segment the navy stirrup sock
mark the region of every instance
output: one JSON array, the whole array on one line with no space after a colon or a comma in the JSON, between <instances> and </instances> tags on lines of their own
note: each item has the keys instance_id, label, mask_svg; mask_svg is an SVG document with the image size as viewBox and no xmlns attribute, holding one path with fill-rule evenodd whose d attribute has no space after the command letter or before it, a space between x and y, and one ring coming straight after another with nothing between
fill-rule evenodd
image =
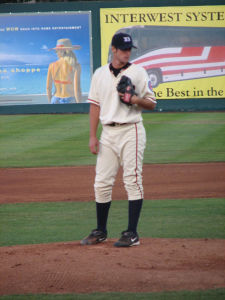
<instances>
[{"instance_id":1,"label":"navy stirrup sock","mask_svg":"<svg viewBox=\"0 0 225 300\"><path fill-rule=\"evenodd\" d=\"M130 200L128 201L129 205L128 218L128 231L130 231L136 233L137 233L137 227L141 210L143 201L143 199L138 199L140 200Z\"/></svg>"},{"instance_id":2,"label":"navy stirrup sock","mask_svg":"<svg viewBox=\"0 0 225 300\"><path fill-rule=\"evenodd\" d=\"M107 228L106 230L107 224L107 222L109 209L111 205L111 200L110 202L104 203L100 203L96 202L96 206L97 220L97 229L103 231L105 233L107 233Z\"/></svg>"}]
</instances>

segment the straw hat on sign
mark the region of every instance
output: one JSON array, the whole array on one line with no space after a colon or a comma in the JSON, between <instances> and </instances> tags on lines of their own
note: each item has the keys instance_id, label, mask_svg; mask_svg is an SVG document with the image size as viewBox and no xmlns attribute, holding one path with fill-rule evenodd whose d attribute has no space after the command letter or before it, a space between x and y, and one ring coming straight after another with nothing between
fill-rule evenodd
<instances>
[{"instance_id":1,"label":"straw hat on sign","mask_svg":"<svg viewBox=\"0 0 225 300\"><path fill-rule=\"evenodd\" d=\"M70 39L63 38L65 39L61 39L57 40L57 44L56 47L51 49L52 51L52 49L55 50L78 50L82 47L79 45L72 45L71 41L70 40Z\"/></svg>"}]
</instances>

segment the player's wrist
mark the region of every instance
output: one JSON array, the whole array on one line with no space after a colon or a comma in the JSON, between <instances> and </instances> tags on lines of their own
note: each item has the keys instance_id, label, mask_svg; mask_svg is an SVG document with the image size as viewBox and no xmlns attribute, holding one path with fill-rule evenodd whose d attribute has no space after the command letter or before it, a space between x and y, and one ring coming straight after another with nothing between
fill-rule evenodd
<instances>
[{"instance_id":1,"label":"player's wrist","mask_svg":"<svg viewBox=\"0 0 225 300\"><path fill-rule=\"evenodd\" d=\"M130 100L131 104L137 104L137 106L140 100L140 98L136 95L134 94L131 98L131 102Z\"/></svg>"},{"instance_id":2,"label":"player's wrist","mask_svg":"<svg viewBox=\"0 0 225 300\"><path fill-rule=\"evenodd\" d=\"M97 139L96 135L90 135L89 139L91 140L96 139Z\"/></svg>"}]
</instances>

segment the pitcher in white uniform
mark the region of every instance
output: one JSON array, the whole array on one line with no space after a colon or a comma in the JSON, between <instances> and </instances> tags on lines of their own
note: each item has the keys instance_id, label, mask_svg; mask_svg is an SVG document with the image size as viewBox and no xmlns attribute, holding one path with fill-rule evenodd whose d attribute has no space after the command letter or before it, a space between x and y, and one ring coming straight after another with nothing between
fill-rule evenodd
<instances>
[{"instance_id":1,"label":"pitcher in white uniform","mask_svg":"<svg viewBox=\"0 0 225 300\"><path fill-rule=\"evenodd\" d=\"M122 166L123 170L123 179L125 188L127 192L129 204L128 210L128 225L127 229L123 231L120 238L114 245L117 247L128 247L140 244L139 236L137 230L138 223L144 196L142 181L142 172L143 158L146 141L145 129L142 122L142 109L152 110L157 106L147 73L142 67L129 63L131 51L134 46L130 35L123 33L118 33L113 36L112 41L112 62L97 69L94 73L92 80L88 98L90 105L90 134L89 147L91 152L97 155L95 183L94 182L97 222L97 228L91 231L89 235L81 241L81 245L93 245L107 240L107 224L108 214L112 198L112 190L119 167ZM135 94L131 98L131 105L127 105L121 102L119 97L124 95L117 92L117 85L123 75L129 77L135 87ZM97 131L100 120L102 127L100 142L97 137Z\"/></svg>"}]
</instances>

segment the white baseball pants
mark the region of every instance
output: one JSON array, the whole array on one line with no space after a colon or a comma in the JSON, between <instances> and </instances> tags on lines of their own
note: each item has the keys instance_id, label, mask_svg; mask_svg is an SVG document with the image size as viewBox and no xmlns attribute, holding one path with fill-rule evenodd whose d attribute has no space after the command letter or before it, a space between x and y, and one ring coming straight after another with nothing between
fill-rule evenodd
<instances>
[{"instance_id":1,"label":"white baseball pants","mask_svg":"<svg viewBox=\"0 0 225 300\"><path fill-rule=\"evenodd\" d=\"M128 200L134 200L143 199L142 170L144 150L146 143L146 136L145 129L142 122L133 124L117 125L113 127L107 125L103 125L103 129L101 134L99 151L96 166L96 174L94 187L95 189L95 200L99 203L105 203L112 200L112 189L120 164L123 168L123 177L124 185L128 195Z\"/></svg>"}]
</instances>

